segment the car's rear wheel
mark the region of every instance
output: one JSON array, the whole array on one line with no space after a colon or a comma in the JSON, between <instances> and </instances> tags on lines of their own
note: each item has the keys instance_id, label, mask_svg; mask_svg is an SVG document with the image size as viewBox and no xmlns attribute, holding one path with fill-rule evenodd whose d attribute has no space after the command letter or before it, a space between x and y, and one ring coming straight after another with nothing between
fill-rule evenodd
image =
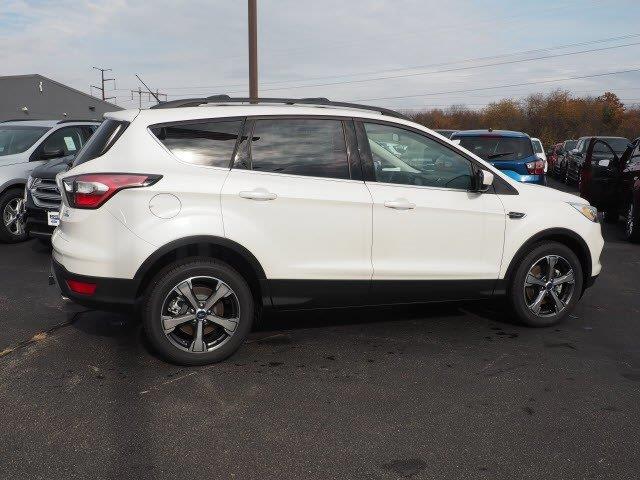
<instances>
[{"instance_id":1,"label":"car's rear wheel","mask_svg":"<svg viewBox=\"0 0 640 480\"><path fill-rule=\"evenodd\" d=\"M17 188L12 188L0 196L0 212L2 215L2 220L0 223L0 241L6 243L14 243L26 240L27 235L22 214L23 200L23 191Z\"/></svg>"},{"instance_id":2,"label":"car's rear wheel","mask_svg":"<svg viewBox=\"0 0 640 480\"><path fill-rule=\"evenodd\" d=\"M172 362L185 365L201 365L222 361L234 353L241 345L251 330L255 312L253 296L247 282L235 269L218 260L203 258L192 259L173 264L158 273L152 282L143 312L143 319L145 330L153 346L163 357Z\"/></svg>"},{"instance_id":3,"label":"car's rear wheel","mask_svg":"<svg viewBox=\"0 0 640 480\"><path fill-rule=\"evenodd\" d=\"M640 243L640 210L633 200L631 200L628 206L625 221L625 235L628 240L634 243Z\"/></svg>"},{"instance_id":4,"label":"car's rear wheel","mask_svg":"<svg viewBox=\"0 0 640 480\"><path fill-rule=\"evenodd\" d=\"M566 317L572 310L581 296L583 281L582 267L575 253L566 246L556 242L543 242L535 247L519 261L517 268L511 278L508 293L509 300L518 319L524 324L534 327L544 327L556 324Z\"/></svg>"}]
</instances>

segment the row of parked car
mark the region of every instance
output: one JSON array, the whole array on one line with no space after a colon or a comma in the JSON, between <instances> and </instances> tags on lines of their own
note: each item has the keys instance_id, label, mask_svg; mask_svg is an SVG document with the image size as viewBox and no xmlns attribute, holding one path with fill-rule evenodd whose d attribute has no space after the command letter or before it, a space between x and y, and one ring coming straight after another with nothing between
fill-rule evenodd
<instances>
[{"instance_id":1,"label":"row of parked car","mask_svg":"<svg viewBox=\"0 0 640 480\"><path fill-rule=\"evenodd\" d=\"M568 184L577 186L580 195L601 211L605 221L616 222L623 216L625 237L631 242L640 242L640 138L633 141L623 137L603 136L586 136L553 145L545 152L540 140L519 132L483 130L458 131L454 130L436 130L446 137L458 141L461 145L494 165L516 180L529 183L546 184L546 173Z\"/></svg>"},{"instance_id":2,"label":"row of parked car","mask_svg":"<svg viewBox=\"0 0 640 480\"><path fill-rule=\"evenodd\" d=\"M631 241L640 241L640 221L638 221L640 197L640 138L633 141L623 137L587 136L553 145L545 152L540 140L518 131L489 130L435 130L439 133L489 162L517 181L545 185L547 173L570 185L577 185L580 195L602 211L606 221L616 222L622 214L625 221L625 235ZM96 121L72 120L30 121L14 120L0 123L0 210L3 215L3 223L0 227L0 242L17 242L33 236L47 242L59 221L58 215L61 199L55 180L56 174L69 168L76 154L101 123ZM397 142L390 141L385 146L401 156Z\"/></svg>"},{"instance_id":3,"label":"row of parked car","mask_svg":"<svg viewBox=\"0 0 640 480\"><path fill-rule=\"evenodd\" d=\"M552 146L548 151L549 173L568 184L576 185L580 195L603 212L604 220L617 223L621 215L625 221L625 236L630 241L640 243L640 138L633 141L623 137L601 136L587 136L574 140L568 140Z\"/></svg>"}]
</instances>

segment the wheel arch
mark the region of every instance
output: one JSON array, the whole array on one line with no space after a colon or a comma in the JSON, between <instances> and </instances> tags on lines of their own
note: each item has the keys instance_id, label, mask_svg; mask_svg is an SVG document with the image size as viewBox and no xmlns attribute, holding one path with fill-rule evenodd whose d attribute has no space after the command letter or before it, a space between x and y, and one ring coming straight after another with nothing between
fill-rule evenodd
<instances>
[{"instance_id":1,"label":"wheel arch","mask_svg":"<svg viewBox=\"0 0 640 480\"><path fill-rule=\"evenodd\" d=\"M264 302L269 297L266 291L266 276L263 268L260 263L250 251L238 243L222 237L210 236L192 236L170 242L162 246L147 258L138 269L134 277L137 283L137 298L142 297L153 277L165 266L178 260L193 257L208 257L220 259L236 269L245 277L251 288L256 301Z\"/></svg>"},{"instance_id":2,"label":"wheel arch","mask_svg":"<svg viewBox=\"0 0 640 480\"><path fill-rule=\"evenodd\" d=\"M5 193L7 191L12 188L20 188L24 189L26 185L26 180L21 178L16 178L4 182L0 187L0 195Z\"/></svg>"},{"instance_id":3,"label":"wheel arch","mask_svg":"<svg viewBox=\"0 0 640 480\"><path fill-rule=\"evenodd\" d=\"M583 272L583 292L591 276L592 268L592 260L590 251L586 242L580 235L573 231L565 228L551 228L539 232L532 236L520 247L512 258L506 271L504 278L505 288L508 284L517 267L518 261L526 255L531 250L532 246L543 241L554 241L563 244L572 250L578 258L581 264Z\"/></svg>"}]
</instances>

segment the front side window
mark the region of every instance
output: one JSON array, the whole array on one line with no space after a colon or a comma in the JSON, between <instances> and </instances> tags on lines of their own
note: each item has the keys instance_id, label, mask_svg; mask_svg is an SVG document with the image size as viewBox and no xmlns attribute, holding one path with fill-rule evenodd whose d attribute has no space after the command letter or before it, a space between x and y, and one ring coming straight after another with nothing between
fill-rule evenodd
<instances>
[{"instance_id":1,"label":"front side window","mask_svg":"<svg viewBox=\"0 0 640 480\"><path fill-rule=\"evenodd\" d=\"M251 144L251 169L257 171L317 177L346 179L350 177L345 138L342 121L327 119L260 119L255 121Z\"/></svg>"},{"instance_id":2,"label":"front side window","mask_svg":"<svg viewBox=\"0 0 640 480\"><path fill-rule=\"evenodd\" d=\"M58 129L49 136L42 144L42 154L50 156L52 158L77 154L84 145L86 141L91 135L91 131L88 127L78 126L71 126Z\"/></svg>"},{"instance_id":3,"label":"front side window","mask_svg":"<svg viewBox=\"0 0 640 480\"><path fill-rule=\"evenodd\" d=\"M230 121L210 121L199 123L182 123L151 128L152 133L179 159L187 163L196 165L228 168L230 164L242 123L241 119Z\"/></svg>"},{"instance_id":4,"label":"front side window","mask_svg":"<svg viewBox=\"0 0 640 480\"><path fill-rule=\"evenodd\" d=\"M18 125L0 125L0 156L3 156L22 153L29 149L40 138L49 130L49 127L20 126Z\"/></svg>"},{"instance_id":5,"label":"front side window","mask_svg":"<svg viewBox=\"0 0 640 480\"><path fill-rule=\"evenodd\" d=\"M376 182L460 189L468 190L471 186L471 164L469 160L460 154L430 138L408 130L388 125L369 123L364 123L367 138L372 157Z\"/></svg>"}]
</instances>

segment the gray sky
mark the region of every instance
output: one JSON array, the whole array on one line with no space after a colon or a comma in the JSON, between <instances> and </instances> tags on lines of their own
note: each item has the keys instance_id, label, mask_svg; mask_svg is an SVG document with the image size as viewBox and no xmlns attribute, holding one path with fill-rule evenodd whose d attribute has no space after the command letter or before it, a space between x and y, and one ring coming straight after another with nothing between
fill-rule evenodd
<instances>
[{"instance_id":1,"label":"gray sky","mask_svg":"<svg viewBox=\"0 0 640 480\"><path fill-rule=\"evenodd\" d=\"M640 71L578 79L572 77L640 69L640 3L636 0L605 1L545 0L433 1L405 0L258 0L260 96L324 96L337 100L366 102L397 108L414 108L463 104L475 108L502 97L520 98L530 93L565 88L579 95L614 91L628 104L640 103ZM245 0L128 2L123 0L105 2L74 0L47 1L3 0L0 15L0 71L2 75L40 73L84 91L100 78L92 66L112 67L117 90L110 92L124 108L136 106L128 90L138 87L136 72L153 88L169 94L169 99L225 93L247 95L247 13Z\"/></svg>"}]
</instances>

